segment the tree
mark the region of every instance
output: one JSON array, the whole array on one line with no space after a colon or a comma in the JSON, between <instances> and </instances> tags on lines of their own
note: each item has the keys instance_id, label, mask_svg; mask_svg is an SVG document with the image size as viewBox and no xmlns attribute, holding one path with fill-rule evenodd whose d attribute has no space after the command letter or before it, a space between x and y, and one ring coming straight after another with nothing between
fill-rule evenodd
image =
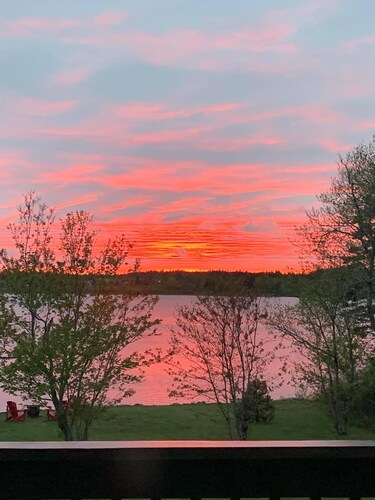
<instances>
[{"instance_id":1,"label":"tree","mask_svg":"<svg viewBox=\"0 0 375 500\"><path fill-rule=\"evenodd\" d=\"M140 380L139 366L146 361L135 352L129 352L129 345L138 339L154 333L158 321L151 318L152 309L156 301L155 297L115 295L108 292L108 283L125 264L131 246L122 235L106 243L102 251L97 251L97 233L92 228L93 217L85 211L69 213L60 222L60 230L57 236L53 212L32 193L28 193L19 209L19 220L8 226L15 243L16 254L12 255L3 249L0 254L3 267L2 277L4 282L0 311L0 322L2 326L2 366L0 372L0 383L9 393L20 393L38 403L51 402L57 413L59 426L66 440L87 439L90 426L104 408L135 392L129 385Z\"/></svg>"},{"instance_id":2,"label":"tree","mask_svg":"<svg viewBox=\"0 0 375 500\"><path fill-rule=\"evenodd\" d=\"M322 207L307 212L308 223L299 228L298 246L303 246L309 255L316 255L319 265L325 267L336 267L344 265L350 265L363 275L363 292L367 302L367 312L373 330L375 330L375 311L374 307L375 289L375 135L368 144L361 144L355 148L344 157L339 157L337 174L332 180L330 190L318 197Z\"/></svg>"},{"instance_id":3,"label":"tree","mask_svg":"<svg viewBox=\"0 0 375 500\"><path fill-rule=\"evenodd\" d=\"M345 268L352 282L351 293L352 304L351 309L353 318L356 318L357 326L362 327L367 323L370 327L367 331L367 342L370 343L369 335L375 333L375 309L374 305L375 293L375 136L366 144L361 144L344 156L339 157L337 174L332 180L330 189L318 197L322 206L307 212L308 222L297 230L299 235L297 243L310 257L315 256L315 268L334 269ZM368 363L365 371L362 371L360 384L356 386L356 402L352 400L353 411L355 405L363 405L359 400L359 394L366 395L371 388L369 382L373 361L370 348L363 359Z\"/></svg>"},{"instance_id":4,"label":"tree","mask_svg":"<svg viewBox=\"0 0 375 500\"><path fill-rule=\"evenodd\" d=\"M353 396L353 416L356 421L367 428L374 426L375 416L375 361L374 357L371 357L365 369L362 371L359 385Z\"/></svg>"},{"instance_id":5,"label":"tree","mask_svg":"<svg viewBox=\"0 0 375 500\"><path fill-rule=\"evenodd\" d=\"M318 271L307 279L297 304L293 306L281 306L268 316L267 323L271 330L290 340L302 359L296 365L296 378L305 384L316 395L322 395L329 406L338 434L343 435L347 433L349 416L353 406L353 397L360 385L361 375L367 364L370 353L369 349L368 324L359 314L353 300L353 276L350 269L344 268Z\"/></svg>"},{"instance_id":6,"label":"tree","mask_svg":"<svg viewBox=\"0 0 375 500\"><path fill-rule=\"evenodd\" d=\"M232 296L199 296L188 306L177 307L176 328L172 330L169 372L174 381L170 396L203 396L216 402L226 422L230 438L233 438L233 427L238 438L244 441L247 437L250 423L254 420L270 420L273 415L273 409L264 375L264 368L268 360L264 348L264 343L257 335L258 322L262 316L260 301L256 297L230 295Z\"/></svg>"}]
</instances>

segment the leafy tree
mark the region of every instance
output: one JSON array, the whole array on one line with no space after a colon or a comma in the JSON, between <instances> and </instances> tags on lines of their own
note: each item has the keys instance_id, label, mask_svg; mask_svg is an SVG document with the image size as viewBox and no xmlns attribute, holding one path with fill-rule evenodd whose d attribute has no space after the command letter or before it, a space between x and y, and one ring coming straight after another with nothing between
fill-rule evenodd
<instances>
[{"instance_id":1,"label":"leafy tree","mask_svg":"<svg viewBox=\"0 0 375 500\"><path fill-rule=\"evenodd\" d=\"M359 315L355 304L351 299L353 295L353 276L349 269L343 268L317 272L306 281L297 304L293 306L280 306L266 319L271 330L290 340L302 359L296 365L296 379L305 384L316 395L322 395L329 406L338 434L343 435L347 433L348 419L353 406L353 396L358 389L362 374L370 354L367 322Z\"/></svg>"},{"instance_id":2,"label":"leafy tree","mask_svg":"<svg viewBox=\"0 0 375 500\"><path fill-rule=\"evenodd\" d=\"M104 408L135 392L129 385L141 379L140 365L146 361L135 352L129 352L129 345L146 335L153 334L158 321L151 319L152 308L157 300L153 297L107 294L107 282L124 265L131 247L122 235L106 243L101 251L97 252L97 233L92 227L92 215L82 211L68 214L60 222L59 233L54 222L54 213L33 194L25 195L24 205L19 207L19 220L8 226L15 242L16 252L13 256L3 249L0 254L3 267L2 277L7 294L3 293L0 303L0 318L2 341L2 368L0 372L0 382L6 391L22 395L42 404L49 400L57 412L59 426L66 440L87 439L90 426Z\"/></svg>"},{"instance_id":3,"label":"leafy tree","mask_svg":"<svg viewBox=\"0 0 375 500\"><path fill-rule=\"evenodd\" d=\"M374 305L375 293L375 136L366 144L361 144L344 156L339 157L337 174L332 180L330 189L318 197L322 206L307 212L308 222L298 230L299 235L298 244L309 256L315 256L315 266L327 269L347 268L345 272L349 273L351 282L350 291L352 321L357 329L366 329L366 340L368 345L371 344L369 336L375 332L375 309ZM360 399L361 393L365 399L373 384L370 382L373 360L369 346L363 358L363 363L368 363L366 369L361 371L360 380L355 389L355 399L350 398L352 411L357 412L366 405ZM340 304L341 311L346 309ZM332 303L332 298L327 300ZM366 328L367 323L370 328Z\"/></svg>"},{"instance_id":4,"label":"leafy tree","mask_svg":"<svg viewBox=\"0 0 375 500\"><path fill-rule=\"evenodd\" d=\"M317 256L318 265L325 267L336 267L349 264L358 268L363 277L363 292L367 302L367 311L373 331L375 329L375 311L374 307L375 289L375 135L368 144L361 144L355 148L344 157L339 156L337 176L333 177L329 191L318 196L321 207L307 212L309 222L299 229L299 236L298 245L305 248L306 253Z\"/></svg>"},{"instance_id":5,"label":"leafy tree","mask_svg":"<svg viewBox=\"0 0 375 500\"><path fill-rule=\"evenodd\" d=\"M169 372L174 381L170 396L203 396L216 402L227 424L229 435L233 439L233 428L238 439L246 440L250 424L254 420L270 420L273 415L273 409L264 375L264 368L268 361L264 348L264 343L257 335L258 323L262 316L260 301L256 297L230 295L232 296L199 296L188 306L177 307L176 328L172 330Z\"/></svg>"},{"instance_id":6,"label":"leafy tree","mask_svg":"<svg viewBox=\"0 0 375 500\"><path fill-rule=\"evenodd\" d=\"M374 357L371 357L365 369L361 374L360 382L357 389L353 395L353 406L352 413L357 422L367 427L374 426L375 420L375 361Z\"/></svg>"}]
</instances>

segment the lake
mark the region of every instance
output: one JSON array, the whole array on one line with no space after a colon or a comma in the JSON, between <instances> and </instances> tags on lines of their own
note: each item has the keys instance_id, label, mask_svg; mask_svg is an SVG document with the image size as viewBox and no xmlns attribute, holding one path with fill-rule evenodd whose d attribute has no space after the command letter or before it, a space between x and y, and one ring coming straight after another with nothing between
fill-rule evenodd
<instances>
[{"instance_id":1,"label":"lake","mask_svg":"<svg viewBox=\"0 0 375 500\"><path fill-rule=\"evenodd\" d=\"M145 377L143 381L133 386L137 392L132 396L123 400L123 404L164 405L175 403L191 402L197 400L192 400L168 397L168 389L171 384L171 380L169 376L165 371L166 366L161 362L145 369ZM181 295L177 296L173 295L162 295L154 310L154 317L162 320L162 324L159 327L160 335L153 337L149 337L131 345L130 348L132 353L135 349L140 352L157 347L166 350L168 346L170 335L170 329L175 323L175 307L189 304L195 297ZM272 392L273 399L277 399L295 396L295 389L290 383L290 376L287 376L280 387ZM0 390L0 411L5 411L6 401L13 400L18 403L23 404L20 397L10 396ZM259 326L258 335L268 340L267 348L271 350L275 348L276 343L270 336L262 325ZM276 358L269 367L269 374L272 375L278 373L283 363L281 359ZM279 299L268 299L271 306L277 300L285 304L294 304L298 300L294 298L281 298ZM291 352L290 345L286 344L282 354L290 358L297 356Z\"/></svg>"}]
</instances>

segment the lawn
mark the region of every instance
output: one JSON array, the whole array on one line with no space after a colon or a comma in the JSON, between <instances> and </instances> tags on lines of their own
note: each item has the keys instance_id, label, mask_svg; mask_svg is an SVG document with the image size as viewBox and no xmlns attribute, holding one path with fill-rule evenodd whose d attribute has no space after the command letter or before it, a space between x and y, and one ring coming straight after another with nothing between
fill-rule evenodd
<instances>
[{"instance_id":1,"label":"lawn","mask_svg":"<svg viewBox=\"0 0 375 500\"><path fill-rule=\"evenodd\" d=\"M215 405L199 403L194 404L163 406L144 406L140 405L115 407L108 410L98 421L94 423L90 435L91 440L217 440L228 439L223 419ZM337 439L333 425L323 405L317 402L303 400L290 399L275 401L276 411L274 420L270 423L253 425L250 432L249 439L256 440L296 440ZM23 422L5 422L4 414L0 421L0 441L47 441L63 439L55 421L47 421L46 415L42 411L40 416L34 419L30 418ZM345 439L375 439L375 432L351 426Z\"/></svg>"}]
</instances>

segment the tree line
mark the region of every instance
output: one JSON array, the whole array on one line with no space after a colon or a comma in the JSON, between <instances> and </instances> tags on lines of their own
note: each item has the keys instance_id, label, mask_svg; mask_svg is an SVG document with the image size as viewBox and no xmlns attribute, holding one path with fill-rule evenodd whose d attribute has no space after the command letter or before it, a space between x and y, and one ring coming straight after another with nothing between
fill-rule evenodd
<instances>
[{"instance_id":1,"label":"tree line","mask_svg":"<svg viewBox=\"0 0 375 500\"><path fill-rule=\"evenodd\" d=\"M174 271L135 271L129 270L129 272L108 276L105 281L99 278L104 293L135 293L153 295L209 295L219 293L225 294L230 293L233 288L240 289L245 296L255 294L266 296L291 297L297 297L304 275L300 273L263 272L255 273L250 272L212 271L191 272L178 270ZM88 281L88 285L96 283L96 275L85 275L80 278ZM5 279L0 284L6 286ZM4 269L0 274L5 273Z\"/></svg>"},{"instance_id":2,"label":"tree line","mask_svg":"<svg viewBox=\"0 0 375 500\"><path fill-rule=\"evenodd\" d=\"M208 295L220 293L224 294L229 293L234 289L241 289L244 295L252 295L255 291L258 295L286 297L298 296L302 274L297 272L282 273L278 271L272 272L263 272L227 271L219 270L190 272L179 270L171 271L143 271L133 272L122 276L113 282L113 290L120 290L127 287L140 292L161 295L165 294L172 295Z\"/></svg>"}]
</instances>

